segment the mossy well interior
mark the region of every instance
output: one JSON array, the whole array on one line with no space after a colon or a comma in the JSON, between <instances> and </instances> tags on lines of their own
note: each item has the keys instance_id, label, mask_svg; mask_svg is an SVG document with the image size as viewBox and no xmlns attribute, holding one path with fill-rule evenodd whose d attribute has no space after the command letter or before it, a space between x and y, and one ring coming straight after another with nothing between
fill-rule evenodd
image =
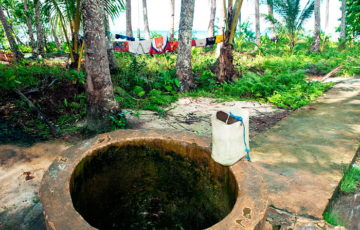
<instances>
[{"instance_id":1,"label":"mossy well interior","mask_svg":"<svg viewBox=\"0 0 360 230\"><path fill-rule=\"evenodd\" d=\"M111 145L90 154L77 165L70 182L71 197L75 208L89 224L99 229L205 229L219 222L231 212L237 197L237 187L234 177L229 168L216 163L212 160L209 153L194 144L184 145L184 144L161 141L134 141L120 145Z\"/></svg>"}]
</instances>

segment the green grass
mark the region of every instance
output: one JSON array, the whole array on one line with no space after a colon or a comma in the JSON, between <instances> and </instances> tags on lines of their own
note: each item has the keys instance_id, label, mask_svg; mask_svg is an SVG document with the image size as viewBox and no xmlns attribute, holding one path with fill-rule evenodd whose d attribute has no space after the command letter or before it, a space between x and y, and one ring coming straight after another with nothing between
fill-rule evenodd
<instances>
[{"instance_id":1,"label":"green grass","mask_svg":"<svg viewBox=\"0 0 360 230\"><path fill-rule=\"evenodd\" d=\"M347 171L342 180L340 186L341 191L346 194L353 193L359 191L360 181L360 169L357 167L349 167L351 168Z\"/></svg>"},{"instance_id":2,"label":"green grass","mask_svg":"<svg viewBox=\"0 0 360 230\"><path fill-rule=\"evenodd\" d=\"M340 217L339 213L335 211L329 210L330 211L326 211L323 215L324 220L330 224L336 226L344 226L344 224Z\"/></svg>"}]
</instances>

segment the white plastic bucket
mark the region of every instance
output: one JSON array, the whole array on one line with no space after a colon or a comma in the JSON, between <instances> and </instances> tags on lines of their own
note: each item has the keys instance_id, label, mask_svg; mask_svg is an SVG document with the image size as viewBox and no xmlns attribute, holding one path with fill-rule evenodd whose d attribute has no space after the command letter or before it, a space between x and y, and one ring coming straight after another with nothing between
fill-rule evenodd
<instances>
[{"instance_id":1,"label":"white plastic bucket","mask_svg":"<svg viewBox=\"0 0 360 230\"><path fill-rule=\"evenodd\" d=\"M221 113L221 111L214 113L211 117L212 125L212 156L213 160L223 165L228 166L232 165L243 157L247 155L246 148L244 141L244 127L245 129L245 141L248 149L250 150L249 141L249 111L241 108L229 108L222 110L222 112L225 112L228 117L224 119L220 120L217 117L217 113ZM229 118L233 122L235 120L230 116L230 112L235 116L241 116L243 120L243 124L241 121L236 121L235 123L229 122ZM220 115L224 115L223 113Z\"/></svg>"}]
</instances>

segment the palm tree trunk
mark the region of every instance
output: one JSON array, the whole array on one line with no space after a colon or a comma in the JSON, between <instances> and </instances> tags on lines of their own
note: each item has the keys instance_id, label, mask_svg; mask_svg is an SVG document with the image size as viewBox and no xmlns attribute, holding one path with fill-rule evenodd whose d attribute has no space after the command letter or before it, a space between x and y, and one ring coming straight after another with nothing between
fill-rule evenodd
<instances>
[{"instance_id":1,"label":"palm tree trunk","mask_svg":"<svg viewBox=\"0 0 360 230\"><path fill-rule=\"evenodd\" d=\"M268 9L268 13L272 18L274 13L273 10L274 12L273 7L273 2L272 0L268 0L267 3ZM276 34L274 28L274 24L271 22L270 21L271 27L271 35L270 35L271 37L270 38L272 39L276 37Z\"/></svg>"},{"instance_id":2,"label":"palm tree trunk","mask_svg":"<svg viewBox=\"0 0 360 230\"><path fill-rule=\"evenodd\" d=\"M47 35L45 31L44 32L44 46L46 50L47 53L51 52L50 51L50 50L47 45Z\"/></svg>"},{"instance_id":3,"label":"palm tree trunk","mask_svg":"<svg viewBox=\"0 0 360 230\"><path fill-rule=\"evenodd\" d=\"M223 4L222 0L221 1L219 11L219 24L220 34L224 34L225 30L226 21L225 18L224 4ZM217 59L220 55L220 51L223 43L222 42L217 44L216 53L216 57Z\"/></svg>"},{"instance_id":4,"label":"palm tree trunk","mask_svg":"<svg viewBox=\"0 0 360 230\"><path fill-rule=\"evenodd\" d=\"M147 7L146 0L141 1L143 2L143 13L144 23L145 39L150 39L150 33L148 20L147 11Z\"/></svg>"},{"instance_id":5,"label":"palm tree trunk","mask_svg":"<svg viewBox=\"0 0 360 230\"><path fill-rule=\"evenodd\" d=\"M131 15L131 0L126 0L126 36L134 37L133 36L132 30Z\"/></svg>"},{"instance_id":6,"label":"palm tree trunk","mask_svg":"<svg viewBox=\"0 0 360 230\"><path fill-rule=\"evenodd\" d=\"M116 64L116 60L113 51L112 39L111 38L110 32L106 34L107 53L109 62L109 66L110 70L112 70L116 69L117 65ZM105 14L105 18L104 16L105 22L105 31L110 31L109 20L110 22L109 16L106 11Z\"/></svg>"},{"instance_id":7,"label":"palm tree trunk","mask_svg":"<svg viewBox=\"0 0 360 230\"><path fill-rule=\"evenodd\" d=\"M0 20L2 24L8 40L11 50L14 55L16 63L22 60L24 56L19 50L16 43L14 38L11 34L10 32L10 28L7 22L7 20L4 13L1 4L0 7Z\"/></svg>"},{"instance_id":8,"label":"palm tree trunk","mask_svg":"<svg viewBox=\"0 0 360 230\"><path fill-rule=\"evenodd\" d=\"M137 38L140 38L140 11L141 9L140 4L140 0L138 0L138 14L137 29Z\"/></svg>"},{"instance_id":9,"label":"palm tree trunk","mask_svg":"<svg viewBox=\"0 0 360 230\"><path fill-rule=\"evenodd\" d=\"M325 38L329 33L329 0L326 0L326 8L325 23Z\"/></svg>"},{"instance_id":10,"label":"palm tree trunk","mask_svg":"<svg viewBox=\"0 0 360 230\"><path fill-rule=\"evenodd\" d=\"M14 37L18 44L23 45L25 45L17 35L17 34L14 29L13 26L13 24L11 20L10 20L8 24L10 28L10 29L12 32ZM11 18L11 15L8 8L6 8L6 11L8 18Z\"/></svg>"},{"instance_id":11,"label":"palm tree trunk","mask_svg":"<svg viewBox=\"0 0 360 230\"><path fill-rule=\"evenodd\" d=\"M228 30L226 30L223 45L220 51L220 55L217 61L215 72L217 76L217 80L220 82L226 81L228 82L233 80L233 79L238 77L239 73L235 69L233 63L233 41L235 33L238 18L240 14L242 4L243 0L236 0L233 6L229 0L229 5L227 9L227 26Z\"/></svg>"},{"instance_id":12,"label":"palm tree trunk","mask_svg":"<svg viewBox=\"0 0 360 230\"><path fill-rule=\"evenodd\" d=\"M346 0L342 0L342 4L341 9L342 9L341 24L341 28L340 37L342 41L345 41L346 38L345 33L345 28L346 24L345 26L346 9Z\"/></svg>"},{"instance_id":13,"label":"palm tree trunk","mask_svg":"<svg viewBox=\"0 0 360 230\"><path fill-rule=\"evenodd\" d=\"M111 128L112 122L108 116L115 116L119 110L118 104L114 97L112 82L110 77L109 64L107 54L105 34L104 18L102 3L98 0L82 0L82 9L85 45L85 57L86 61L85 65L87 81L87 125L88 129L98 132L108 131Z\"/></svg>"},{"instance_id":14,"label":"palm tree trunk","mask_svg":"<svg viewBox=\"0 0 360 230\"><path fill-rule=\"evenodd\" d=\"M59 39L57 35L56 30L55 31L54 27L51 17L49 17L49 21L52 31L52 32L56 46L58 50L62 50L61 43L60 45Z\"/></svg>"},{"instance_id":15,"label":"palm tree trunk","mask_svg":"<svg viewBox=\"0 0 360 230\"><path fill-rule=\"evenodd\" d=\"M46 57L44 47L44 33L40 17L40 0L35 0L37 1L35 5L35 16L37 32L37 46L39 53L40 54L42 58L44 58Z\"/></svg>"},{"instance_id":16,"label":"palm tree trunk","mask_svg":"<svg viewBox=\"0 0 360 230\"><path fill-rule=\"evenodd\" d=\"M258 50L258 48L259 45L260 47L260 25L259 8L259 0L255 0L255 26L256 38L255 43L258 45L258 46L256 46L255 45L255 50Z\"/></svg>"},{"instance_id":17,"label":"palm tree trunk","mask_svg":"<svg viewBox=\"0 0 360 230\"><path fill-rule=\"evenodd\" d=\"M241 11L238 18L238 25L239 35L241 35Z\"/></svg>"},{"instance_id":18,"label":"palm tree trunk","mask_svg":"<svg viewBox=\"0 0 360 230\"><path fill-rule=\"evenodd\" d=\"M210 7L211 5L210 10L210 19L207 33L207 37L213 37L214 35L214 25L216 10L216 0L211 0Z\"/></svg>"},{"instance_id":19,"label":"palm tree trunk","mask_svg":"<svg viewBox=\"0 0 360 230\"><path fill-rule=\"evenodd\" d=\"M170 41L174 41L174 15L175 11L174 10L175 4L175 0L169 0L171 1L170 10L171 15L170 16L170 28L169 39Z\"/></svg>"},{"instance_id":20,"label":"palm tree trunk","mask_svg":"<svg viewBox=\"0 0 360 230\"><path fill-rule=\"evenodd\" d=\"M195 0L181 0L181 8L179 28L179 37L178 54L176 68L176 75L179 80L180 84L179 88L180 92L186 92L195 87L194 86L192 71L192 62L191 64L192 56L191 50L192 44L192 31L194 15Z\"/></svg>"},{"instance_id":21,"label":"palm tree trunk","mask_svg":"<svg viewBox=\"0 0 360 230\"><path fill-rule=\"evenodd\" d=\"M34 39L32 27L31 20L29 13L28 5L27 4L27 0L24 0L23 2L24 4L26 19L28 29L28 33L30 38L30 42L32 51L32 55L35 57L38 55L36 55L37 53L35 39Z\"/></svg>"},{"instance_id":22,"label":"palm tree trunk","mask_svg":"<svg viewBox=\"0 0 360 230\"><path fill-rule=\"evenodd\" d=\"M320 0L315 0L314 13L315 17L314 24L314 35L312 47L311 52L320 52Z\"/></svg>"}]
</instances>

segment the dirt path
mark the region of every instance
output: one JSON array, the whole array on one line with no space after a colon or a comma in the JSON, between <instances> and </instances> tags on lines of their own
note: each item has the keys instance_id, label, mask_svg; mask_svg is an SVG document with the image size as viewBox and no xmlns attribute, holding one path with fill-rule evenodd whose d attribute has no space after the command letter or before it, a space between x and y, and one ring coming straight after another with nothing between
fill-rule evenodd
<instances>
[{"instance_id":1,"label":"dirt path","mask_svg":"<svg viewBox=\"0 0 360 230\"><path fill-rule=\"evenodd\" d=\"M35 144L30 147L20 147L13 145L0 145L0 229L37 229L45 229L42 212L39 201L38 193L42 177L44 173L57 155L69 147L66 143L56 142L44 142Z\"/></svg>"},{"instance_id":2,"label":"dirt path","mask_svg":"<svg viewBox=\"0 0 360 230\"><path fill-rule=\"evenodd\" d=\"M258 135L250 142L253 165L261 174L268 188L269 198L272 206L278 210L282 210L293 215L293 220L288 223L281 224L281 229L297 229L295 217L312 217L313 220L320 219L342 176L342 172L346 169L353 158L358 147L360 130L360 112L359 108L360 100L360 77L344 79L327 92L325 97L319 99L299 109L267 131ZM275 215L273 223L276 224L278 219Z\"/></svg>"}]
</instances>

